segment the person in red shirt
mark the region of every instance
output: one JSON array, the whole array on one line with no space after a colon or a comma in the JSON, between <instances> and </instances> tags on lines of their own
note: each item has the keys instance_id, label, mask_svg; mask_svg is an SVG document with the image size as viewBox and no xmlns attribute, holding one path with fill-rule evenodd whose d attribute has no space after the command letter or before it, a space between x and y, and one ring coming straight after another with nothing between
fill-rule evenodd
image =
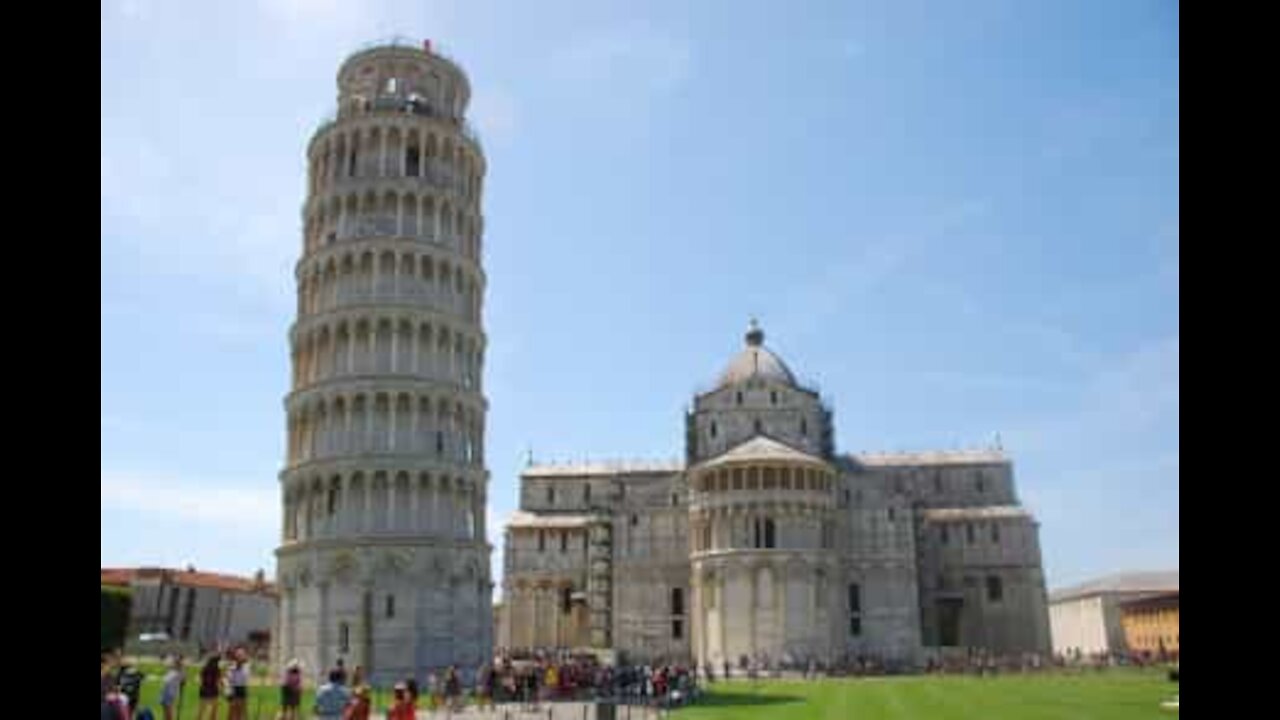
<instances>
[{"instance_id":1,"label":"person in red shirt","mask_svg":"<svg viewBox=\"0 0 1280 720\"><path fill-rule=\"evenodd\" d=\"M397 683L394 687L394 698L393 703L387 714L387 720L415 720L415 711L412 703L410 702L407 687L404 683Z\"/></svg>"}]
</instances>

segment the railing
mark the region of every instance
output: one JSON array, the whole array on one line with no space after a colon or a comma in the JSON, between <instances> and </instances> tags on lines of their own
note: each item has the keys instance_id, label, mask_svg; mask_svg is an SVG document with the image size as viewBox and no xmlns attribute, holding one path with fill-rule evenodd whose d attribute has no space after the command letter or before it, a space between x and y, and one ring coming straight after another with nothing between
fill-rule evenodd
<instances>
[{"instance_id":1,"label":"railing","mask_svg":"<svg viewBox=\"0 0 1280 720\"><path fill-rule=\"evenodd\" d=\"M461 73L462 64L439 43L433 40L423 39L416 39L400 35L394 35L385 38L364 42L357 46L347 57L348 59L364 52L385 47L410 49L426 51L431 55L443 59L457 67ZM425 47L429 41L429 50Z\"/></svg>"},{"instance_id":2,"label":"railing","mask_svg":"<svg viewBox=\"0 0 1280 720\"><path fill-rule=\"evenodd\" d=\"M426 104L413 103L406 97L401 104L393 109L379 108L376 103L370 103L368 108L342 114L344 118L371 115L401 115L410 114L441 119L452 125L466 138L472 142L483 152L483 144L480 134L470 121L464 118L460 120L444 114L437 114ZM338 121L339 112L331 112L324 115L317 125L311 137L315 137Z\"/></svg>"}]
</instances>

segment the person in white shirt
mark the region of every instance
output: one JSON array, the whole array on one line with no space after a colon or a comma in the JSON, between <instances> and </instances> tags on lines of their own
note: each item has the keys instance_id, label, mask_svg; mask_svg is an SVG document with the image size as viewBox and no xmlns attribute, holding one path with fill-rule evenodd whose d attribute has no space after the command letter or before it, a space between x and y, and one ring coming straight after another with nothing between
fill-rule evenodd
<instances>
[{"instance_id":1,"label":"person in white shirt","mask_svg":"<svg viewBox=\"0 0 1280 720\"><path fill-rule=\"evenodd\" d=\"M176 720L177 716L176 706L184 683L184 675L182 657L177 655L172 661L169 668L164 677L161 694L160 703L163 709L165 720Z\"/></svg>"}]
</instances>

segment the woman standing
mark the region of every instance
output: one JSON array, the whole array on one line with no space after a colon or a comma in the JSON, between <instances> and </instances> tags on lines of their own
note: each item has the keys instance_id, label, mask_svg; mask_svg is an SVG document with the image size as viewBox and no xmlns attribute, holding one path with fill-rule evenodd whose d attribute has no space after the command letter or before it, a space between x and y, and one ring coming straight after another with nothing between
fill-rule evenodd
<instances>
[{"instance_id":1,"label":"woman standing","mask_svg":"<svg viewBox=\"0 0 1280 720\"><path fill-rule=\"evenodd\" d=\"M228 673L228 683L230 691L228 720L246 720L246 708L248 695L249 671L246 655L244 649L237 649L233 656L232 667Z\"/></svg>"},{"instance_id":2,"label":"woman standing","mask_svg":"<svg viewBox=\"0 0 1280 720\"><path fill-rule=\"evenodd\" d=\"M200 672L199 705L198 720L217 720L218 701L221 689L221 676L219 664L219 658L217 654L211 654L206 660Z\"/></svg>"},{"instance_id":3,"label":"woman standing","mask_svg":"<svg viewBox=\"0 0 1280 720\"><path fill-rule=\"evenodd\" d=\"M281 720L298 720L298 712L302 691L302 678L299 660L293 659L287 665L281 681Z\"/></svg>"},{"instance_id":4,"label":"woman standing","mask_svg":"<svg viewBox=\"0 0 1280 720\"><path fill-rule=\"evenodd\" d=\"M165 720L176 720L177 715L175 706L180 695L184 679L183 665L181 656L175 656L171 662L169 669L164 677L160 701L162 707Z\"/></svg>"}]
</instances>

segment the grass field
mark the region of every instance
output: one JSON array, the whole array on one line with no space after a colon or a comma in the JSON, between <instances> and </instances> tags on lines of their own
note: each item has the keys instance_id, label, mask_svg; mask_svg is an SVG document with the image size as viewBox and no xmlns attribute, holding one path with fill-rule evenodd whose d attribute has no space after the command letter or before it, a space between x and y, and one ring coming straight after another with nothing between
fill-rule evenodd
<instances>
[{"instance_id":1,"label":"grass field","mask_svg":"<svg viewBox=\"0 0 1280 720\"><path fill-rule=\"evenodd\" d=\"M762 681L757 684L743 683L718 684L696 705L673 713L674 720L819 720L906 720L911 719L948 720L962 718L988 720L1134 720L1178 717L1176 712L1162 709L1159 704L1177 694L1177 685L1167 680L1167 671L1115 671L1082 675L1014 675L991 677L906 677L809 681Z\"/></svg>"},{"instance_id":2,"label":"grass field","mask_svg":"<svg viewBox=\"0 0 1280 720\"><path fill-rule=\"evenodd\" d=\"M958 719L1003 720L1136 720L1178 717L1176 712L1162 709L1159 704L1177 694L1178 686L1168 681L1165 670L1115 670L1079 675L1012 675L982 678L970 677L908 677L806 681L776 681L716 683L697 705L672 712L672 720L949 720ZM272 684L251 686L248 707L248 720L272 720L278 711L279 689ZM159 718L160 669L148 667L141 698L142 706L151 706ZM194 670L190 668L179 720L195 720L198 703ZM302 716L310 719L314 694L310 688L303 693ZM384 690L375 697L375 710L384 711L390 694ZM226 718L226 703L220 703L219 718Z\"/></svg>"}]
</instances>

